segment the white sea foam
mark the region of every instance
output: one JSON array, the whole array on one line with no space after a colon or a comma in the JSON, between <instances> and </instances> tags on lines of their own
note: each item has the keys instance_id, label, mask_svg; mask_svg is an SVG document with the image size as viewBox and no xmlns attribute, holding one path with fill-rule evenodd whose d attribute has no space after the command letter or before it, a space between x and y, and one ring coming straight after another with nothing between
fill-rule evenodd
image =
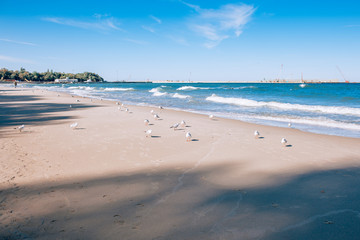
<instances>
[{"instance_id":1,"label":"white sea foam","mask_svg":"<svg viewBox=\"0 0 360 240\"><path fill-rule=\"evenodd\" d=\"M95 88L93 87L79 86L75 86L77 87L68 87L68 89L73 90L87 90L88 91L95 90Z\"/></svg>"},{"instance_id":2,"label":"white sea foam","mask_svg":"<svg viewBox=\"0 0 360 240\"><path fill-rule=\"evenodd\" d=\"M275 108L285 110L292 110L299 111L314 112L330 114L338 114L347 115L360 116L360 108L355 108L335 106L310 105L292 104L288 103L270 102L258 101L242 98L228 98L220 97L214 94L210 95L212 96L206 98L205 100L220 103L231 104L240 106L251 107L264 107Z\"/></svg>"},{"instance_id":3,"label":"white sea foam","mask_svg":"<svg viewBox=\"0 0 360 240\"><path fill-rule=\"evenodd\" d=\"M360 129L360 125L350 123L346 123L333 120L326 118L294 118L280 117L260 116L251 116L250 118L262 120L273 121L289 123L290 122L296 124L302 124L319 126L324 127L335 128L339 128L349 130L355 130L359 131Z\"/></svg>"},{"instance_id":4,"label":"white sea foam","mask_svg":"<svg viewBox=\"0 0 360 240\"><path fill-rule=\"evenodd\" d=\"M177 93L173 94L172 98L173 97L174 98L178 98L182 99L191 98L191 96L187 95L183 95Z\"/></svg>"},{"instance_id":5,"label":"white sea foam","mask_svg":"<svg viewBox=\"0 0 360 240\"><path fill-rule=\"evenodd\" d=\"M134 88L104 88L103 90L107 92L116 91L134 91Z\"/></svg>"},{"instance_id":6,"label":"white sea foam","mask_svg":"<svg viewBox=\"0 0 360 240\"><path fill-rule=\"evenodd\" d=\"M185 86L181 87L175 90L190 90L205 89L211 89L209 88L198 87L188 86Z\"/></svg>"},{"instance_id":7,"label":"white sea foam","mask_svg":"<svg viewBox=\"0 0 360 240\"><path fill-rule=\"evenodd\" d=\"M152 93L159 92L159 89L162 89L158 87L159 88L154 88L148 91Z\"/></svg>"}]
</instances>

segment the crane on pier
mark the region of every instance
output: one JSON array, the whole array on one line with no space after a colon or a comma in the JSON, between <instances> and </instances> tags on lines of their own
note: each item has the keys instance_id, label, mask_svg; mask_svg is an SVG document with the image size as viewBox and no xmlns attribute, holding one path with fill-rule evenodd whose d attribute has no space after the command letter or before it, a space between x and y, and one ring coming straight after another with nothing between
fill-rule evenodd
<instances>
[{"instance_id":1,"label":"crane on pier","mask_svg":"<svg viewBox=\"0 0 360 240\"><path fill-rule=\"evenodd\" d=\"M348 79L347 81L344 75L339 66L336 66L338 70L343 78L345 82L345 83L349 83Z\"/></svg>"}]
</instances>

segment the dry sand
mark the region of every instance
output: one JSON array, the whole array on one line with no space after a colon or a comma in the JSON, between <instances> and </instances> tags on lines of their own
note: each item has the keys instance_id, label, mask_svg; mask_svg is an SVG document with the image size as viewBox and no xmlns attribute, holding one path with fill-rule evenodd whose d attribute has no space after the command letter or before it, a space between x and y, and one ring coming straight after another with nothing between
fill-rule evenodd
<instances>
[{"instance_id":1,"label":"dry sand","mask_svg":"<svg viewBox=\"0 0 360 240\"><path fill-rule=\"evenodd\" d=\"M127 106L130 111L119 110L114 102L95 100L46 91L16 88L12 89L0 86L0 239L265 239L358 239L360 235L360 139L331 136L302 132L296 129L271 127L218 118L210 120L207 116L173 110L134 106ZM187 126L174 131L170 126L185 119ZM149 112L153 108L160 116L161 120L154 120ZM289 146L283 147L280 142L282 137L287 137ZM185 134L189 130L193 137L191 142L186 141ZM262 138L254 139L254 130L259 130ZM144 132L151 128L153 137L146 137ZM73 130L68 126L78 121L78 128ZM25 123L25 129L21 132L15 128ZM144 119L150 119L150 127L143 124Z\"/></svg>"}]
</instances>

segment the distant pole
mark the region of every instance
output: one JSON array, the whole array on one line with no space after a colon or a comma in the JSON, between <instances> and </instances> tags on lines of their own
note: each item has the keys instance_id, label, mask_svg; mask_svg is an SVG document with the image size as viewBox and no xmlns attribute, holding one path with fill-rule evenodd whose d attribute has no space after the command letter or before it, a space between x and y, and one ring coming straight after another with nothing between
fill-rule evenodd
<instances>
[{"instance_id":1,"label":"distant pole","mask_svg":"<svg viewBox=\"0 0 360 240\"><path fill-rule=\"evenodd\" d=\"M336 66L341 75L346 83L349 83L348 79L347 81L343 73L339 67L340 66Z\"/></svg>"}]
</instances>

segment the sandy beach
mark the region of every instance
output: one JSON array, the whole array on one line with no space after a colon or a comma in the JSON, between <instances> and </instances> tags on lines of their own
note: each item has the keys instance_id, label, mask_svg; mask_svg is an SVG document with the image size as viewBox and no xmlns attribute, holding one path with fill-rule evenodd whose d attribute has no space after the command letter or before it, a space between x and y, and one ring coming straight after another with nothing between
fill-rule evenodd
<instances>
[{"instance_id":1,"label":"sandy beach","mask_svg":"<svg viewBox=\"0 0 360 240\"><path fill-rule=\"evenodd\" d=\"M173 110L139 106L127 106L128 113L113 102L90 99L42 90L0 87L0 239L228 239L359 239L360 232L360 139L310 133L291 128L283 128L258 125L232 120ZM170 126L183 120L187 121L186 126L173 130ZM161 117L157 121L150 114L152 109ZM192 140L188 142L185 137L186 132L191 132ZM288 140L287 147L280 143L282 137ZM147 138L145 132L152 128L152 136ZM260 139L254 137L254 130L260 131ZM76 129L69 128L75 122L79 123ZM145 126L144 119L149 119L151 125ZM26 126L22 132L17 129L22 124Z\"/></svg>"}]
</instances>

